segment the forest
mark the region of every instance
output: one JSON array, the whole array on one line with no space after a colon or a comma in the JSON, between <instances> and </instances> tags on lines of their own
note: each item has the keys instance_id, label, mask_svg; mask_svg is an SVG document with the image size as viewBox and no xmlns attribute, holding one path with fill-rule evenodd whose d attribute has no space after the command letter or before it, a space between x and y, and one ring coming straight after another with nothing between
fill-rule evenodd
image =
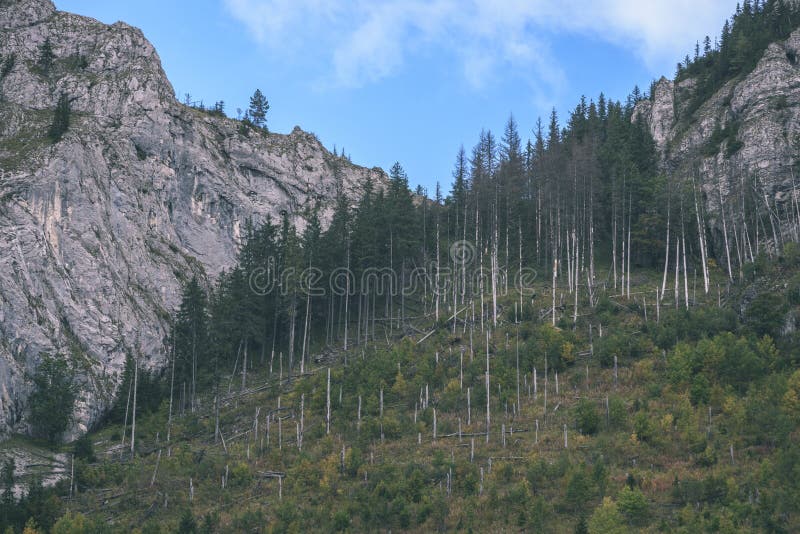
<instances>
[{"instance_id":1,"label":"forest","mask_svg":"<svg viewBox=\"0 0 800 534\"><path fill-rule=\"evenodd\" d=\"M742 172L731 192L704 187L702 158L736 150L734 129L715 131L711 143L677 168L665 166L635 105L650 96L635 89L626 102L582 98L563 123L554 110L525 140L513 115L500 135L484 129L472 150L457 149L449 193L412 188L400 162L390 168L386 182L369 183L355 200L338 187L332 218L322 224L320 202L304 206L300 216L249 222L235 267L214 280L190 274L168 340L168 368L152 375L139 368L139 355L131 353L118 400L102 426L64 450L72 455L74 475L48 490L35 485L18 503L12 496L14 464L4 466L0 524L15 531L79 532L132 527L144 532L509 530L563 532L791 532L800 528L799 424L800 420L800 338L789 318L800 305L800 209L794 189L788 204L762 197L759 174ZM715 46L709 38L678 66L677 78L698 80L685 120L723 84L750 71L766 47L800 25L800 9L792 3L747 1L724 27ZM43 408L74 403L66 384L60 397L40 395ZM64 426L55 421L40 433L54 443ZM706 212L708 190L719 194L719 212ZM66 372L53 364L52 376L36 377L45 385ZM333 154L334 183L344 158ZM249 122L266 127L260 115Z\"/></svg>"}]
</instances>

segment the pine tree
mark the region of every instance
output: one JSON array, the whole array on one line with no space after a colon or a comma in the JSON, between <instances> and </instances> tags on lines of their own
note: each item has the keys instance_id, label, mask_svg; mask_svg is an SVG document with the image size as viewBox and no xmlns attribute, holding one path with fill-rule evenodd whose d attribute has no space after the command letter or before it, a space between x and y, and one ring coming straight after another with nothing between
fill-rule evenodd
<instances>
[{"instance_id":1,"label":"pine tree","mask_svg":"<svg viewBox=\"0 0 800 534\"><path fill-rule=\"evenodd\" d=\"M15 461L12 455L4 461L2 468L0 471L0 484L2 484L3 491L2 496L2 503L7 506L14 502L14 496L13 491L15 483Z\"/></svg>"},{"instance_id":2,"label":"pine tree","mask_svg":"<svg viewBox=\"0 0 800 534\"><path fill-rule=\"evenodd\" d=\"M53 65L53 62L55 58L52 47L52 44L48 36L39 49L38 67L44 76L49 76Z\"/></svg>"},{"instance_id":3,"label":"pine tree","mask_svg":"<svg viewBox=\"0 0 800 534\"><path fill-rule=\"evenodd\" d=\"M266 117L270 107L269 102L260 90L257 88L253 95L250 99L250 103L247 115L254 126L266 129L267 127L267 122Z\"/></svg>"},{"instance_id":4,"label":"pine tree","mask_svg":"<svg viewBox=\"0 0 800 534\"><path fill-rule=\"evenodd\" d=\"M207 345L207 327L208 321L207 296L195 275L188 283L184 289L175 327L175 348L177 361L176 372L179 382L190 383L190 398L192 410L194 408L197 391L198 373L198 368L206 363Z\"/></svg>"},{"instance_id":5,"label":"pine tree","mask_svg":"<svg viewBox=\"0 0 800 534\"><path fill-rule=\"evenodd\" d=\"M39 435L54 443L59 440L68 427L72 420L72 411L77 394L77 390L74 381L74 371L69 365L67 359L44 354L41 361L32 378L34 390L29 399L31 418L35 432Z\"/></svg>"},{"instance_id":6,"label":"pine tree","mask_svg":"<svg viewBox=\"0 0 800 534\"><path fill-rule=\"evenodd\" d=\"M59 142L70 127L71 111L69 96L65 93L61 93L54 114L53 121L48 132L48 136L53 143Z\"/></svg>"}]
</instances>

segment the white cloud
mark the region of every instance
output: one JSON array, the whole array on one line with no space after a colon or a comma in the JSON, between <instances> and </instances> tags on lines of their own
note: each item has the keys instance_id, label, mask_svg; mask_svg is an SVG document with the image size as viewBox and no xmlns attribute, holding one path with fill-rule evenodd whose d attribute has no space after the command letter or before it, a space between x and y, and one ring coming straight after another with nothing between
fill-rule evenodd
<instances>
[{"instance_id":1,"label":"white cloud","mask_svg":"<svg viewBox=\"0 0 800 534\"><path fill-rule=\"evenodd\" d=\"M257 40L275 51L325 55L330 63L329 82L341 86L360 86L391 76L399 71L414 53L430 50L444 53L460 62L464 77L474 88L481 88L500 67L515 66L515 72L523 72L536 91L543 85L555 89L563 83L563 76L553 53L542 36L565 31L588 35L629 48L643 60L654 74L672 72L672 65L706 34L715 35L735 6L735 0L508 0L289 0L225 0L230 12L243 23Z\"/></svg>"}]
</instances>

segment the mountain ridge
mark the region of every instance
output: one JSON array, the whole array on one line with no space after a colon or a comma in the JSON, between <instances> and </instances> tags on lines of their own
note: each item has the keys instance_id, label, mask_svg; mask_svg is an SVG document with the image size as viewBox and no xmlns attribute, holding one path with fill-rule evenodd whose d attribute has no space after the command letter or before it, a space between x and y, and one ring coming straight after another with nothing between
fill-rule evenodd
<instances>
[{"instance_id":1,"label":"mountain ridge","mask_svg":"<svg viewBox=\"0 0 800 534\"><path fill-rule=\"evenodd\" d=\"M693 112L687 113L686 107L696 88L696 78L688 77L677 82L663 77L655 84L652 96L636 104L634 118L641 117L646 121L662 157L666 172L677 175L696 175L704 194L705 206L711 216L708 222L713 232L715 245L722 248L724 239L721 206L732 202L742 179L754 175L768 196L768 201L776 210L799 198L792 170L800 155L800 67L796 59L800 46L800 30L794 30L788 39L770 44L752 71L729 80Z\"/></svg>"},{"instance_id":2,"label":"mountain ridge","mask_svg":"<svg viewBox=\"0 0 800 534\"><path fill-rule=\"evenodd\" d=\"M72 358L78 366L83 398L79 400L72 435L82 432L100 418L114 398L128 356L136 357L147 370L164 366L169 314L177 307L182 283L193 275L212 278L234 264L240 240L249 225L287 213L297 225L318 204L323 225L329 220L337 190L354 200L368 179L379 185L385 181L383 170L362 168L329 153L314 135L296 128L288 135L270 133L178 103L157 54L140 30L121 22L110 26L89 18L58 11L49 0L0 2L0 61L9 66L0 78L0 299L3 310L0 314L0 430L27 431L30 423L24 418L29 376L42 353L52 353ZM68 95L71 109L70 128L57 144L45 136L60 94ZM46 73L39 63L44 42L51 44L53 57Z\"/></svg>"}]
</instances>

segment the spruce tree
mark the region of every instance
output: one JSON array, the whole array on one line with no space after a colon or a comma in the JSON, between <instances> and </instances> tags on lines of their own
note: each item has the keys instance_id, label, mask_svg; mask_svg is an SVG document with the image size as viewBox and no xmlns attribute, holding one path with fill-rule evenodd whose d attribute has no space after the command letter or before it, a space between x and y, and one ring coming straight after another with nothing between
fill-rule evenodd
<instances>
[{"instance_id":1,"label":"spruce tree","mask_svg":"<svg viewBox=\"0 0 800 534\"><path fill-rule=\"evenodd\" d=\"M41 72L45 76L49 76L52 68L53 62L55 57L53 51L51 42L49 36L40 47L39 52L38 66Z\"/></svg>"},{"instance_id":2,"label":"spruce tree","mask_svg":"<svg viewBox=\"0 0 800 534\"><path fill-rule=\"evenodd\" d=\"M266 129L267 125L266 116L270 108L268 101L259 88L256 90L250 100L250 104L247 115L254 126Z\"/></svg>"},{"instance_id":3,"label":"spruce tree","mask_svg":"<svg viewBox=\"0 0 800 534\"><path fill-rule=\"evenodd\" d=\"M34 390L29 399L31 422L35 433L53 443L58 441L72 420L72 411L77 394L73 371L65 358L44 354L40 363L32 378Z\"/></svg>"},{"instance_id":4,"label":"spruce tree","mask_svg":"<svg viewBox=\"0 0 800 534\"><path fill-rule=\"evenodd\" d=\"M196 276L189 281L184 290L175 327L176 375L179 381L190 384L190 396L193 407L197 390L198 368L204 364L207 351L207 297Z\"/></svg>"},{"instance_id":5,"label":"spruce tree","mask_svg":"<svg viewBox=\"0 0 800 534\"><path fill-rule=\"evenodd\" d=\"M58 143L69 128L71 115L70 101L68 96L66 93L62 93L58 101L54 114L53 121L48 132L48 136L53 143Z\"/></svg>"}]
</instances>

